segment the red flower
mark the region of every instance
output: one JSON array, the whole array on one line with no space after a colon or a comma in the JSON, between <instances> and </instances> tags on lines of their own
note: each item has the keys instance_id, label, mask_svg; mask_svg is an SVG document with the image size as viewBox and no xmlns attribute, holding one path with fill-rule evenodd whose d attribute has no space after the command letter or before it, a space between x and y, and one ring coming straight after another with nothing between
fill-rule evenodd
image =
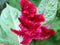
<instances>
[{"instance_id":1,"label":"red flower","mask_svg":"<svg viewBox=\"0 0 60 45\"><path fill-rule=\"evenodd\" d=\"M36 9L35 5L30 2L31 1L25 0L20 0L21 8L21 13L22 13L20 17L18 18L21 23L20 25L19 23L19 27L22 29L18 31L14 29L11 29L11 31L15 33L19 36L23 36L23 42L22 40L21 44L25 44L30 43L33 39L36 40L41 39L45 39L52 35L55 35L55 31L52 29L48 29L48 27L46 26L41 26L41 22L44 22L45 21L43 12L42 14L38 14L36 13Z\"/></svg>"},{"instance_id":2,"label":"red flower","mask_svg":"<svg viewBox=\"0 0 60 45\"><path fill-rule=\"evenodd\" d=\"M25 16L30 17L34 17L34 16L36 12L36 6L29 1L25 0L20 0L21 8L22 14Z\"/></svg>"}]
</instances>

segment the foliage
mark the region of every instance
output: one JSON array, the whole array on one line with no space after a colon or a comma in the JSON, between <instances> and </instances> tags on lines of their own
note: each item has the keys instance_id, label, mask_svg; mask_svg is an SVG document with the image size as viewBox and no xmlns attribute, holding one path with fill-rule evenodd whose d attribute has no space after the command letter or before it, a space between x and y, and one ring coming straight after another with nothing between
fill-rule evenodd
<instances>
[{"instance_id":1,"label":"foliage","mask_svg":"<svg viewBox=\"0 0 60 45\"><path fill-rule=\"evenodd\" d=\"M5 40L4 40L4 43L6 41L8 42L9 41L10 44L12 44L12 45L18 45L18 39L17 39L17 36L15 35L10 31L10 28L19 28L17 26L18 25L18 21L17 18L19 14L19 10L18 10L10 6L7 4L7 7L2 11L2 13L1 13L1 21L0 21L1 27L2 29L1 30L4 30L6 34L5 35L7 35ZM9 39L10 37L11 39ZM8 39L7 41L6 39ZM0 38L3 39L3 38ZM1 32L1 33L3 33ZM3 34L4 35L4 34ZM8 37L7 36L8 36ZM0 42L1 42L1 41ZM12 42L11 42L12 41Z\"/></svg>"},{"instance_id":2,"label":"foliage","mask_svg":"<svg viewBox=\"0 0 60 45\"><path fill-rule=\"evenodd\" d=\"M9 0L0 0L0 14L2 10L5 6L5 3Z\"/></svg>"},{"instance_id":3,"label":"foliage","mask_svg":"<svg viewBox=\"0 0 60 45\"><path fill-rule=\"evenodd\" d=\"M38 7L36 8L38 9L37 12L40 13L44 13L45 17L45 21L46 20L44 24L47 23L51 21L55 18L55 16L57 9L57 0L42 0Z\"/></svg>"},{"instance_id":4,"label":"foliage","mask_svg":"<svg viewBox=\"0 0 60 45\"><path fill-rule=\"evenodd\" d=\"M60 17L60 0L58 0L58 7L57 16Z\"/></svg>"},{"instance_id":5,"label":"foliage","mask_svg":"<svg viewBox=\"0 0 60 45\"><path fill-rule=\"evenodd\" d=\"M8 1L9 5L10 5L20 10L20 5L19 0L10 0Z\"/></svg>"},{"instance_id":6,"label":"foliage","mask_svg":"<svg viewBox=\"0 0 60 45\"><path fill-rule=\"evenodd\" d=\"M34 3L32 4L35 4L35 6L39 6L39 3L42 1L40 0L28 0Z\"/></svg>"},{"instance_id":7,"label":"foliage","mask_svg":"<svg viewBox=\"0 0 60 45\"><path fill-rule=\"evenodd\" d=\"M18 38L15 34L10 31L10 28L19 29L18 24L19 23L18 19L17 19L20 14L20 10L19 12L20 8L20 5L19 0L0 0L0 14L1 12L0 17L0 45L19 45ZM36 45L60 45L60 0L29 0L32 2L37 6L37 13L43 13L44 11L45 16L44 14L46 22L41 24L50 24L50 27L48 28L54 29L56 31L56 35L55 36L51 36L51 37L45 40L42 40L36 41ZM34 43L34 42L35 41L31 42L31 45L35 44ZM7 5L7 3L8 3L8 4ZM57 5L58 5L58 6L57 7Z\"/></svg>"}]
</instances>

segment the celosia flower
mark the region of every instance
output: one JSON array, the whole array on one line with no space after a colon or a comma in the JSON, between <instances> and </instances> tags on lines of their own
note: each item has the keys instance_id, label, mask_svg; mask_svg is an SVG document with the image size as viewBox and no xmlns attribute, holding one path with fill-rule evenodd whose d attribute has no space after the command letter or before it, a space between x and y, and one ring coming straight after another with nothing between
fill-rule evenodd
<instances>
[{"instance_id":1,"label":"celosia flower","mask_svg":"<svg viewBox=\"0 0 60 45\"><path fill-rule=\"evenodd\" d=\"M26 18L26 16L29 17L34 17L34 16L36 12L36 6L29 1L25 0L20 0L21 8L22 13Z\"/></svg>"},{"instance_id":2,"label":"celosia flower","mask_svg":"<svg viewBox=\"0 0 60 45\"><path fill-rule=\"evenodd\" d=\"M46 26L41 26L41 22L44 22L45 21L43 12L42 14L37 14L36 11L36 6L29 1L27 0L20 0L21 8L21 16L18 18L21 23L20 25L19 23L19 27L22 29L18 31L19 30L11 29L11 31L15 33L19 36L22 36L23 38L23 42L22 40L21 44L25 44L29 43L33 40L45 39L52 35L55 35L55 31L52 29L48 29L48 27Z\"/></svg>"}]
</instances>

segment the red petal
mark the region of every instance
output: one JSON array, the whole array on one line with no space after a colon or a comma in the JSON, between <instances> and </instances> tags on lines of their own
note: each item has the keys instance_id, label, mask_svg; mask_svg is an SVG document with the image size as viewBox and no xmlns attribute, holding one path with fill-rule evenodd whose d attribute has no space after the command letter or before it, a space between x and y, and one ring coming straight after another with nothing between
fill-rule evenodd
<instances>
[{"instance_id":1,"label":"red petal","mask_svg":"<svg viewBox=\"0 0 60 45\"><path fill-rule=\"evenodd\" d=\"M28 1L26 0L20 0L20 5L22 10L23 8L23 10L28 8Z\"/></svg>"},{"instance_id":2,"label":"red petal","mask_svg":"<svg viewBox=\"0 0 60 45\"><path fill-rule=\"evenodd\" d=\"M18 35L20 35L20 31L12 29L11 30L11 31Z\"/></svg>"},{"instance_id":3,"label":"red petal","mask_svg":"<svg viewBox=\"0 0 60 45\"><path fill-rule=\"evenodd\" d=\"M26 44L31 42L32 40L32 38L27 36L24 36L23 41L22 40L21 44Z\"/></svg>"},{"instance_id":4,"label":"red petal","mask_svg":"<svg viewBox=\"0 0 60 45\"><path fill-rule=\"evenodd\" d=\"M53 29L49 29L51 34L52 35L56 35L56 33Z\"/></svg>"},{"instance_id":5,"label":"red petal","mask_svg":"<svg viewBox=\"0 0 60 45\"><path fill-rule=\"evenodd\" d=\"M45 21L44 16L43 14L37 14L36 16L35 14L34 21L37 22L44 22Z\"/></svg>"},{"instance_id":6,"label":"red petal","mask_svg":"<svg viewBox=\"0 0 60 45\"><path fill-rule=\"evenodd\" d=\"M56 33L53 29L49 29L43 26L42 25L41 30L42 28L41 39L45 39L52 35L55 35Z\"/></svg>"}]
</instances>

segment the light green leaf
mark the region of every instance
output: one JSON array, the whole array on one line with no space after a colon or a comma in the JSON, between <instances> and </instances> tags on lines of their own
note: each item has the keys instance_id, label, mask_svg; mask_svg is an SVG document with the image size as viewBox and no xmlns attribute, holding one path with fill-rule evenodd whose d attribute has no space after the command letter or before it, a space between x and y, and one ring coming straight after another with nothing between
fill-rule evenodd
<instances>
[{"instance_id":1,"label":"light green leaf","mask_svg":"<svg viewBox=\"0 0 60 45\"><path fill-rule=\"evenodd\" d=\"M57 29L58 31L60 28L60 19L56 17L56 19L55 17L52 23L51 22L50 28L54 29L57 33Z\"/></svg>"},{"instance_id":2,"label":"light green leaf","mask_svg":"<svg viewBox=\"0 0 60 45\"><path fill-rule=\"evenodd\" d=\"M7 4L7 6L2 12L1 17L1 21L0 21L2 29L4 30L7 35L8 35L7 40L5 40L7 39L3 40L8 42L9 41L10 43L10 40L12 44L12 42L15 43L11 45L20 45L18 43L18 39L16 35L10 31L10 28L19 29L18 24L19 23L18 19L18 15L20 15L20 11L12 7ZM9 37L11 38L8 38Z\"/></svg>"},{"instance_id":3,"label":"light green leaf","mask_svg":"<svg viewBox=\"0 0 60 45\"><path fill-rule=\"evenodd\" d=\"M14 44L13 40L9 37L8 36L4 30L3 30L1 26L0 27L0 44L12 45Z\"/></svg>"},{"instance_id":4,"label":"light green leaf","mask_svg":"<svg viewBox=\"0 0 60 45\"><path fill-rule=\"evenodd\" d=\"M46 21L43 23L45 24L52 21L54 18L56 14L57 8L57 4L58 0L41 0L41 2L37 8L37 13L44 13L45 19Z\"/></svg>"}]
</instances>

